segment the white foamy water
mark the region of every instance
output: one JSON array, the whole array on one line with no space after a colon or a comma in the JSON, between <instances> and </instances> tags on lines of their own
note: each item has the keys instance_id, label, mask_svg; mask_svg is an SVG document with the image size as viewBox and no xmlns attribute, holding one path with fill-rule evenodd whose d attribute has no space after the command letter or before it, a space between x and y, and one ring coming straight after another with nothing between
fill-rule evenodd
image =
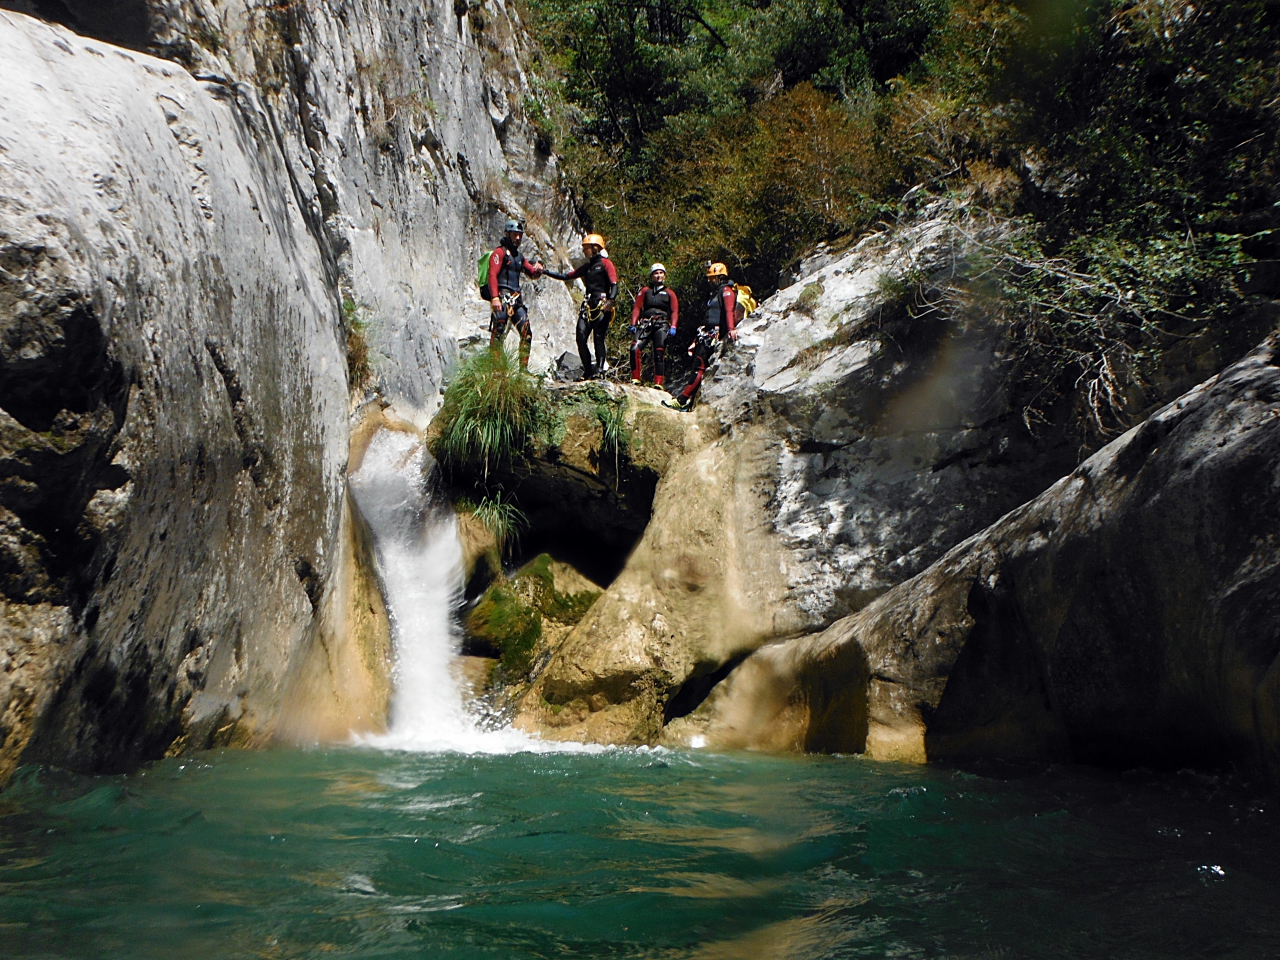
<instances>
[{"instance_id":1,"label":"white foamy water","mask_svg":"<svg viewBox=\"0 0 1280 960\"><path fill-rule=\"evenodd\" d=\"M462 553L453 512L445 505L432 503L424 474L425 450L418 435L384 429L373 438L359 471L350 478L352 492L374 535L391 619L396 659L390 729L384 735L361 738L363 743L384 748L434 752L501 753L581 747L540 741L511 729L483 730L466 710L451 665L461 643L456 619L463 592Z\"/></svg>"}]
</instances>

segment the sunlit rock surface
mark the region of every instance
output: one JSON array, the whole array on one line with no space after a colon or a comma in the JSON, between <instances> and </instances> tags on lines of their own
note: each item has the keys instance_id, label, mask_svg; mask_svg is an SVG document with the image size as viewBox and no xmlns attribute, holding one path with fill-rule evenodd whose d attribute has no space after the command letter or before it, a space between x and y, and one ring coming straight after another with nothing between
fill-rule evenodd
<instances>
[{"instance_id":1,"label":"sunlit rock surface","mask_svg":"<svg viewBox=\"0 0 1280 960\"><path fill-rule=\"evenodd\" d=\"M555 260L572 231L555 186L555 164L526 120L519 21L497 2L458 11L450 5L204 3L3 4L57 13L77 28L132 47L127 50L18 13L0 10L0 656L0 781L17 763L38 758L87 770L118 769L165 752L225 743L259 743L280 732L281 705L291 703L288 735L306 739L385 723L389 639L361 528L345 493L350 409L343 319L358 321L372 349L372 383L403 420L423 424L438 402L443 371L459 344L483 338L487 310L474 291L475 259L495 241L506 215L528 214L530 245ZM564 286L552 283L534 298L535 362L547 364L570 343L572 312Z\"/></svg>"},{"instance_id":2,"label":"sunlit rock surface","mask_svg":"<svg viewBox=\"0 0 1280 960\"><path fill-rule=\"evenodd\" d=\"M550 736L621 742L687 742L700 735L688 714L730 682L794 719L768 730L724 736L726 745L752 744L824 749L834 740L808 732L763 665L779 653L770 647L738 666L750 652L772 642L820 631L927 568L948 550L1047 488L1077 464L1077 445L1051 423L1035 436L1027 430L1011 388L1006 329L977 317L962 319L914 301L912 291L946 280L972 255L973 232L954 203L936 203L917 219L865 239L844 254L823 256L805 267L799 280L764 302L741 326L741 338L711 369L696 416L704 443L670 466L656 492L652 521L623 572L551 660L524 704L524 722ZM1206 342L1154 389L1170 398L1218 368L1219 354ZM823 710L865 696L865 685L826 689ZM903 756L922 755L913 740L893 749ZM835 740L859 740L857 722Z\"/></svg>"},{"instance_id":3,"label":"sunlit rock surface","mask_svg":"<svg viewBox=\"0 0 1280 960\"><path fill-rule=\"evenodd\" d=\"M816 636L768 646L749 658L684 725L683 739L724 746L822 749L865 753L880 759L1074 759L1107 764L1221 765L1236 761L1280 774L1280 559L1275 533L1280 521L1280 372L1277 341L1274 337L1247 358L1190 392L1090 458L1054 486L858 613Z\"/></svg>"}]
</instances>

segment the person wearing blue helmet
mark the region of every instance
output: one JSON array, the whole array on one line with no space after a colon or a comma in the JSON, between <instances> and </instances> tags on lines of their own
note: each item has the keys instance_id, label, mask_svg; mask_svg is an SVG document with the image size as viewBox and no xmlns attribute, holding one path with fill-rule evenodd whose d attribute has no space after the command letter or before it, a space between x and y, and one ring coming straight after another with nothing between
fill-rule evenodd
<instances>
[{"instance_id":1,"label":"person wearing blue helmet","mask_svg":"<svg viewBox=\"0 0 1280 960\"><path fill-rule=\"evenodd\" d=\"M525 230L519 220L509 219L505 225L505 234L500 244L490 254L487 289L492 312L490 326L490 346L492 350L501 350L506 335L508 322L514 326L520 338L519 361L522 368L527 370L532 336L527 309L521 293L521 275L537 278L545 271L542 265L528 260L520 253L519 249Z\"/></svg>"}]
</instances>

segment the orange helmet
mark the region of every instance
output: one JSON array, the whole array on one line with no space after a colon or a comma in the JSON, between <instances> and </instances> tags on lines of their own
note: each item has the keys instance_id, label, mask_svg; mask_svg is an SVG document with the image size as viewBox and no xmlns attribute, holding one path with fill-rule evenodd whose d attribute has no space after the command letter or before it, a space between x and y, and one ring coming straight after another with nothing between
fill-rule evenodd
<instances>
[{"instance_id":1,"label":"orange helmet","mask_svg":"<svg viewBox=\"0 0 1280 960\"><path fill-rule=\"evenodd\" d=\"M723 277L728 277L728 271L726 265L721 262L713 262L707 267L706 274L706 278Z\"/></svg>"},{"instance_id":2,"label":"orange helmet","mask_svg":"<svg viewBox=\"0 0 1280 960\"><path fill-rule=\"evenodd\" d=\"M582 244L584 248L588 246L593 245L602 250L606 247L604 239L601 235L593 233L584 237Z\"/></svg>"}]
</instances>

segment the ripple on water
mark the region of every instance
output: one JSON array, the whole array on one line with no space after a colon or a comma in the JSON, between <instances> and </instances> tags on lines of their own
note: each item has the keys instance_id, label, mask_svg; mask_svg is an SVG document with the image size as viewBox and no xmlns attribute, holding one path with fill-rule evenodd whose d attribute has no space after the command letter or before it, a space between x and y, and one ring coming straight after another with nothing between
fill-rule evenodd
<instances>
[{"instance_id":1,"label":"ripple on water","mask_svg":"<svg viewBox=\"0 0 1280 960\"><path fill-rule=\"evenodd\" d=\"M83 779L27 769L0 798L0 921L6 957L223 957L302 956L499 958L970 957L1259 957L1280 941L1280 827L1264 805L1238 785L1174 775L1113 775L1063 768L1006 779L833 758L785 758L613 750L605 753L421 754L345 748L212 753L196 761L164 761L135 776Z\"/></svg>"}]
</instances>

